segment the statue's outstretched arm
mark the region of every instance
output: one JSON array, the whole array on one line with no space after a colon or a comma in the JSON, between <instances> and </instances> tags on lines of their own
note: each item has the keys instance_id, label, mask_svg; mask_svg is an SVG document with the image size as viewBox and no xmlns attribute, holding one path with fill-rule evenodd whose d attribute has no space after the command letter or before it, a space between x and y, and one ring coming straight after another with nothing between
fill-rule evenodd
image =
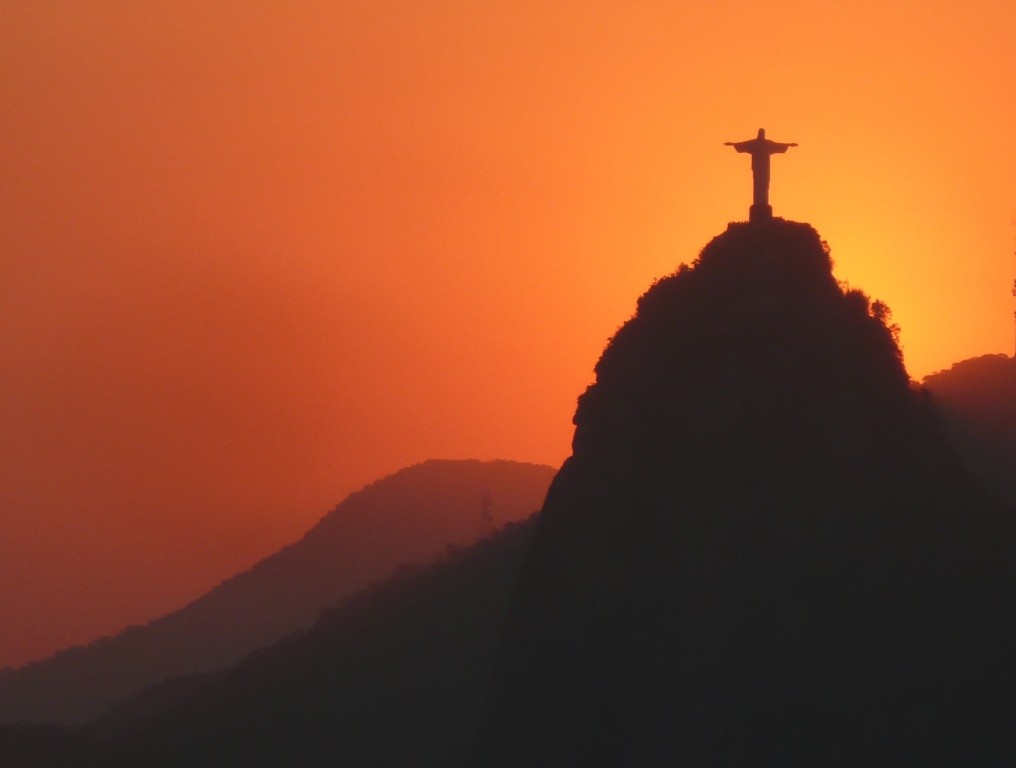
<instances>
[{"instance_id":1,"label":"statue's outstretched arm","mask_svg":"<svg viewBox=\"0 0 1016 768\"><path fill-rule=\"evenodd\" d=\"M748 140L750 141L736 142L724 142L724 145L734 147L737 152L750 152L753 144L755 140Z\"/></svg>"}]
</instances>

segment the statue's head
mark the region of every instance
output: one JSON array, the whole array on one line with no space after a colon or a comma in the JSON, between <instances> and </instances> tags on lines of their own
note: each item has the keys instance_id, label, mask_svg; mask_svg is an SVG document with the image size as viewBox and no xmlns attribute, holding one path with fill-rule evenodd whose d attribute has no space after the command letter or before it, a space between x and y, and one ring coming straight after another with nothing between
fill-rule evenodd
<instances>
[{"instance_id":1,"label":"statue's head","mask_svg":"<svg viewBox=\"0 0 1016 768\"><path fill-rule=\"evenodd\" d=\"M763 128L759 128L757 138L762 139L766 138L765 137L765 131Z\"/></svg>"}]
</instances>

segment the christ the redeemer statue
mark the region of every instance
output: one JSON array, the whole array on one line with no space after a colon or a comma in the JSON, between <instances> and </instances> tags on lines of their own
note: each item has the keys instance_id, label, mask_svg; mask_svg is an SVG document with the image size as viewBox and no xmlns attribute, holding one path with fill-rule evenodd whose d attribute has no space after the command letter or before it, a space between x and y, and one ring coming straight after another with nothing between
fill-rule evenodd
<instances>
[{"instance_id":1,"label":"christ the redeemer statue","mask_svg":"<svg viewBox=\"0 0 1016 768\"><path fill-rule=\"evenodd\" d=\"M784 153L790 147L798 146L796 143L779 143L766 139L765 130L760 128L757 137L751 140L739 142L724 142L728 146L733 146L738 153L750 153L752 159L751 166L753 174L753 202L750 209L749 216L750 221L768 220L772 218L772 209L768 201L768 192L770 177L770 155L777 153Z\"/></svg>"}]
</instances>

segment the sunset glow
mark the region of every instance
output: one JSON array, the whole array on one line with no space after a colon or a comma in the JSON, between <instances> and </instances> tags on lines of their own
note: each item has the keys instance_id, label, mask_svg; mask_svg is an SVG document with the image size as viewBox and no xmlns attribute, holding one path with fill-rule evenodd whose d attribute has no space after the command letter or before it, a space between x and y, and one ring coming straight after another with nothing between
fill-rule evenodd
<instances>
[{"instance_id":1,"label":"sunset glow","mask_svg":"<svg viewBox=\"0 0 1016 768\"><path fill-rule=\"evenodd\" d=\"M651 282L689 260L731 220L745 220L752 193L748 160L722 144L751 137L760 128L799 147L773 158L771 201L776 215L813 224L830 245L838 278L890 305L914 379L978 354L1013 351L1016 94L1016 4L994 0L969 4L761 2L690 4L657 1L573 3L379 2L12 0L1 9L0 88L3 95L0 318L0 616L0 665L18 664L161 615L296 538L349 492L402 466L431 457L503 458L558 464L570 453L571 415L601 349Z\"/></svg>"}]
</instances>

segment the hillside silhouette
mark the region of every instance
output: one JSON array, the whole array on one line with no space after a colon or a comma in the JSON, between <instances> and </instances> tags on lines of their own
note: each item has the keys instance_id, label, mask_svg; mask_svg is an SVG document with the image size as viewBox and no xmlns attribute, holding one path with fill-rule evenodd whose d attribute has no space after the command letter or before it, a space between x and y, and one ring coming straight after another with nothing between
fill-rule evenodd
<instances>
[{"instance_id":1,"label":"hillside silhouette","mask_svg":"<svg viewBox=\"0 0 1016 768\"><path fill-rule=\"evenodd\" d=\"M812 227L775 219L772 223L734 224L705 247L696 263L655 284L639 301L636 315L615 335L596 366L596 379L577 404L573 453L556 477L538 520L471 764L477 766L1003 764L1014 712L1013 639L1016 513L981 493L961 467L926 396L907 378L886 308L834 280L828 250Z\"/></svg>"},{"instance_id":2,"label":"hillside silhouette","mask_svg":"<svg viewBox=\"0 0 1016 768\"><path fill-rule=\"evenodd\" d=\"M731 226L704 248L698 260L652 286L596 364L596 382L579 398L572 455L556 475L539 515L425 568L402 573L345 601L309 631L247 658L230 670L169 682L148 691L86 728L69 731L23 728L0 731L0 757L6 765L293 766L357 765L546 768L696 765L1008 765L1013 757L1016 514L967 475L928 396L907 378L886 307L836 282L828 251L811 226L776 220Z\"/></svg>"},{"instance_id":3,"label":"hillside silhouette","mask_svg":"<svg viewBox=\"0 0 1016 768\"><path fill-rule=\"evenodd\" d=\"M1016 358L998 354L983 356L962 361L948 369L926 377L923 383L931 392L937 408L943 413L947 427L969 471L1009 504L1016 505Z\"/></svg>"},{"instance_id":4,"label":"hillside silhouette","mask_svg":"<svg viewBox=\"0 0 1016 768\"><path fill-rule=\"evenodd\" d=\"M547 466L504 461L430 461L398 471L355 492L317 523L302 539L226 581L181 610L84 647L77 647L19 669L0 671L0 723L32 722L77 723L93 718L109 706L158 681L225 667L289 634L310 628L323 610L405 564L427 563L450 546L462 546L477 540L488 526L523 519L539 508L555 470Z\"/></svg>"},{"instance_id":5,"label":"hillside silhouette","mask_svg":"<svg viewBox=\"0 0 1016 768\"><path fill-rule=\"evenodd\" d=\"M313 628L245 658L232 668L163 682L117 706L90 725L69 730L52 727L0 727L0 764L8 768L45 768L89 766L203 767L314 766L462 766L479 718L504 618L532 528L531 521L510 524L468 548L450 548L436 563L400 571L325 611Z\"/></svg>"}]
</instances>

